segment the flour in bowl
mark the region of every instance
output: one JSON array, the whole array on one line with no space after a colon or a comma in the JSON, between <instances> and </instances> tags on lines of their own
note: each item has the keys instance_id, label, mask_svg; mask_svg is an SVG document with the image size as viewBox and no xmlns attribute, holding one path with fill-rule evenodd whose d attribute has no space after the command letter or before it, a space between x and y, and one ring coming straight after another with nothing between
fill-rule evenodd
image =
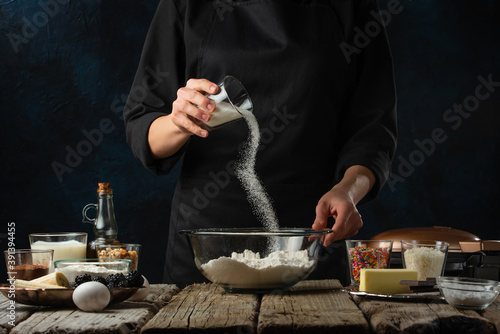
<instances>
[{"instance_id":1,"label":"flour in bowl","mask_svg":"<svg viewBox=\"0 0 500 334\"><path fill-rule=\"evenodd\" d=\"M260 287L262 288L280 286L284 284L292 284L302 279L310 273L314 267L315 261L309 259L307 250L294 251L294 250L277 251L273 252L266 257L261 258L259 252L255 253L250 250L246 250L242 253L233 252L231 257L219 257L199 266L205 275L211 282L230 285L239 288L253 288Z\"/></svg>"}]
</instances>

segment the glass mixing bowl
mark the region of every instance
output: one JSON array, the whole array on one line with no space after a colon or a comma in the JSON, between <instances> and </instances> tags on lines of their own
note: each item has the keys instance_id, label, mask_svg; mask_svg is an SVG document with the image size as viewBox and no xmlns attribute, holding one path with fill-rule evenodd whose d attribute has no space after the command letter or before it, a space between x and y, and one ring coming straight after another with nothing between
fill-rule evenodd
<instances>
[{"instance_id":1,"label":"glass mixing bowl","mask_svg":"<svg viewBox=\"0 0 500 334\"><path fill-rule=\"evenodd\" d=\"M437 285L447 302L454 307L466 309L481 310L487 308L497 297L500 291L500 282L492 280L481 279L465 277L446 277L440 276L436 278Z\"/></svg>"},{"instance_id":2,"label":"glass mixing bowl","mask_svg":"<svg viewBox=\"0 0 500 334\"><path fill-rule=\"evenodd\" d=\"M214 283L220 284L226 291L236 292L266 293L286 290L298 282L306 278L314 269L318 261L319 250L323 242L325 235L332 232L330 229L320 230L293 228L281 228L277 230L267 231L262 228L213 228L207 229L184 230L180 232L189 236L194 255L196 266L207 279Z\"/></svg>"},{"instance_id":3,"label":"glass mixing bowl","mask_svg":"<svg viewBox=\"0 0 500 334\"><path fill-rule=\"evenodd\" d=\"M125 275L129 273L131 269L131 261L126 259L102 259L93 258L89 259L77 259L59 260L54 262L55 271L59 271L64 273L70 283L74 283L77 275L89 274L92 278L97 276L106 277L112 274L121 273Z\"/></svg>"}]
</instances>

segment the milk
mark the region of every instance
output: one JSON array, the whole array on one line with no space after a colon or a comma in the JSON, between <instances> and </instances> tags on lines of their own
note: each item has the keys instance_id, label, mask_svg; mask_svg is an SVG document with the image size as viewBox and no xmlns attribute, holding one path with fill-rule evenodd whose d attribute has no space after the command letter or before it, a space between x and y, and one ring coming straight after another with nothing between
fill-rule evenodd
<instances>
[{"instance_id":1,"label":"milk","mask_svg":"<svg viewBox=\"0 0 500 334\"><path fill-rule=\"evenodd\" d=\"M58 260L71 259L81 259L86 258L86 244L79 242L75 240L69 240L67 241L53 242L41 241L37 241L31 244L31 249L54 249L53 259L53 263ZM52 266L51 273L53 270Z\"/></svg>"}]
</instances>

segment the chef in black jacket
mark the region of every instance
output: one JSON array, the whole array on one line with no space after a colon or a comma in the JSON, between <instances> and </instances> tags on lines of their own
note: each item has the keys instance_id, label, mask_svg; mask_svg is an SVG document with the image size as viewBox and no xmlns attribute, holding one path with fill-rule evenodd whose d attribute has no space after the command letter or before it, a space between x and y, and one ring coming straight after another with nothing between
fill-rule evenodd
<instances>
[{"instance_id":1,"label":"chef in black jacket","mask_svg":"<svg viewBox=\"0 0 500 334\"><path fill-rule=\"evenodd\" d=\"M218 92L217 84L228 74L241 81L249 93L261 131L261 146L257 155L256 171L273 201L281 227L333 228L316 269L308 278L336 278L348 284L348 272L343 239L354 236L363 224L355 205L376 196L387 179L396 143L396 100L391 53L375 0L288 1L269 0L162 0L151 25L134 82L124 111L127 139L136 157L149 169L158 174L167 174L177 162L183 163L173 201L163 281L181 286L206 280L196 268L188 240L178 230L211 227L255 227L260 225L233 170L238 153L248 136L248 127L244 121L235 122L210 132L196 125L193 119L208 120L214 107L206 95Z\"/></svg>"}]
</instances>

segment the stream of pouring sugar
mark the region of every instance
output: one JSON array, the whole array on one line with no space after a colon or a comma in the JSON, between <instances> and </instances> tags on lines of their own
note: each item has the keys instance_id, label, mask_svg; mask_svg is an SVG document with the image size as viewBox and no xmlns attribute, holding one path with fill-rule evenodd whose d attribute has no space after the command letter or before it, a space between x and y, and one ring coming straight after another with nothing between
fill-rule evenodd
<instances>
[{"instance_id":1,"label":"stream of pouring sugar","mask_svg":"<svg viewBox=\"0 0 500 334\"><path fill-rule=\"evenodd\" d=\"M254 213L267 231L276 230L280 227L271 199L267 193L264 186L256 173L255 169L256 157L260 143L260 132L259 125L256 118L252 112L242 109L238 109L243 116L249 128L249 136L240 155L240 159L237 164L235 170L235 174L242 184ZM277 239L273 238L270 245L270 251L278 250Z\"/></svg>"}]
</instances>

